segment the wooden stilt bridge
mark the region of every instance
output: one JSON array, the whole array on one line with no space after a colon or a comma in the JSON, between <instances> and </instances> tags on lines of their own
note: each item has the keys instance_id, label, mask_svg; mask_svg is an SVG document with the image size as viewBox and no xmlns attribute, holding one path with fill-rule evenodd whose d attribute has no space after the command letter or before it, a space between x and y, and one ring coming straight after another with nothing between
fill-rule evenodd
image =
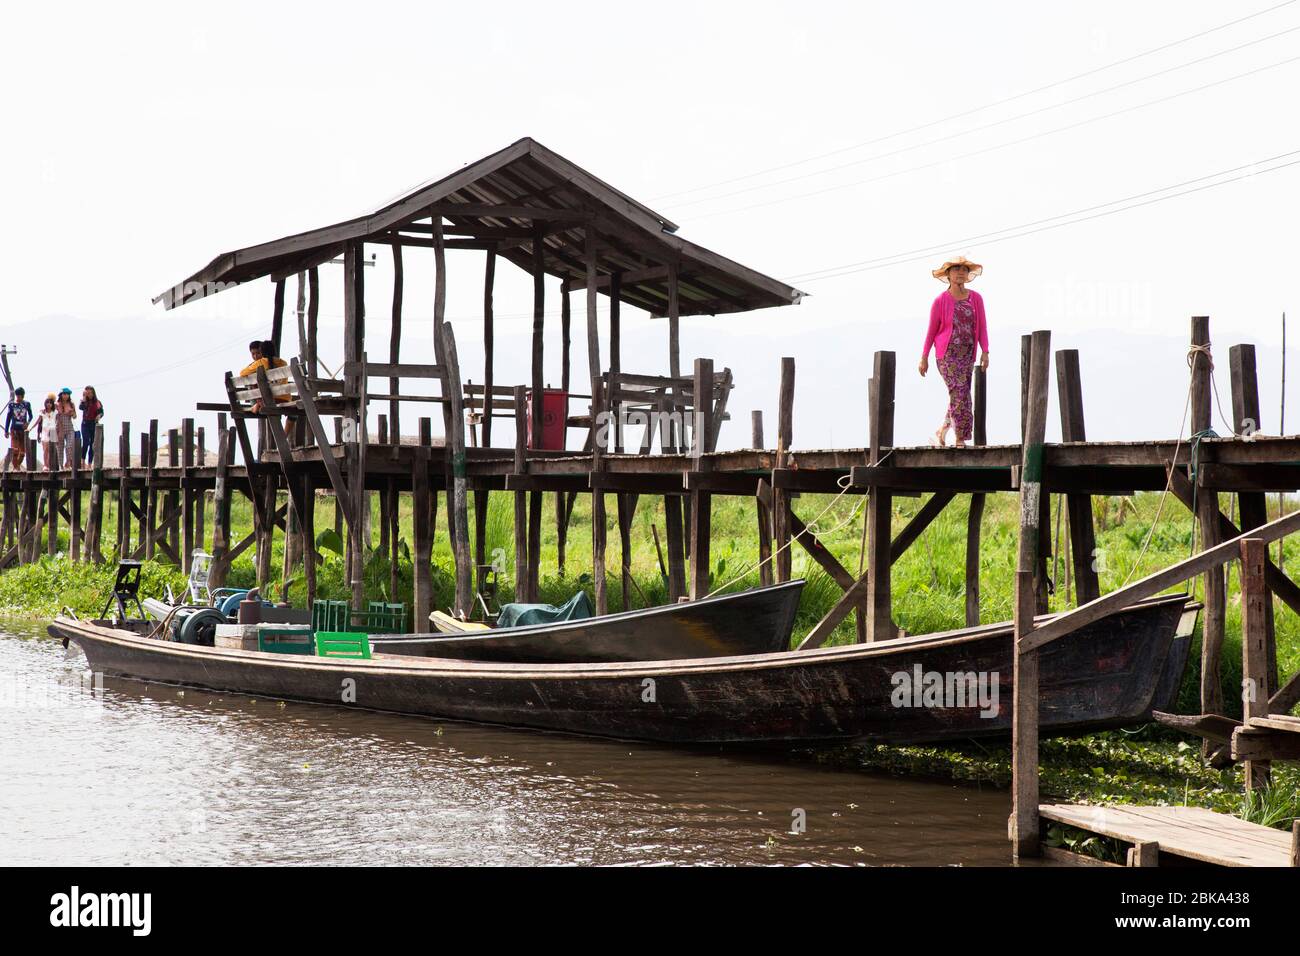
<instances>
[{"instance_id":1,"label":"wooden stilt bridge","mask_svg":"<svg viewBox=\"0 0 1300 956\"><path fill-rule=\"evenodd\" d=\"M985 376L974 373L975 445L961 449L900 446L894 432L895 354L877 351L865 389L869 413L862 447L811 451L794 447L795 360L782 358L775 443L767 448L761 412L752 413L749 449L719 450L733 384L730 369L705 357L683 368L679 332L681 318L798 304L803 293L679 237L675 224L532 140L526 139L363 217L228 253L157 297L170 310L241 283L267 279L275 289L270 338L282 350L288 285L297 285L297 347L286 366L225 379L225 401L198 407L216 416L215 443L189 417L169 433L163 461L157 420L137 435L123 423L114 466L106 466L104 428L96 434L92 466L47 473L28 466L4 473L0 563L7 567L56 550L60 523L68 523L74 560L161 556L184 567L195 548L210 547L218 583L234 559L253 548L258 581L270 583L273 537L285 535L283 580L300 565L309 598L315 596L317 501L332 498L355 603L362 600L362 566L373 495L380 497L380 546L396 573L398 501L409 494L413 505L414 627L427 631L433 598L430 559L439 495L444 495L456 570L455 614L467 615L491 558L485 552L487 504L492 492L513 496L515 595L524 601L537 598L543 520L556 521L561 569L573 505L578 495L590 495L596 611L608 609L608 498L613 498L624 605L639 603L630 590L631 522L641 497L663 496L668 599L696 598L709 592L711 500L717 494L753 498L763 581L789 579L794 541L843 588L843 596L799 646L818 646L852 613L859 642L894 638L890 568L956 497L970 495L966 569L966 623L979 624L981 523L987 494L1018 492L1021 518L1017 581L1016 803L1011 834L1020 854L1037 853L1035 669L1036 648L1132 600L1202 575L1205 595L1201 712L1179 725L1204 736L1210 759L1246 761L1256 782L1271 759L1295 759L1300 677L1277 674L1272 601L1300 613L1300 588L1260 545L1300 528L1300 515L1269 519L1266 494L1300 490L1300 438L1264 434L1252 344L1231 347L1233 435L1213 435L1209 319L1193 317L1189 352L1191 437L1142 442L1089 442L1086 437L1080 355L1068 349L1054 354L1063 442L1044 443L1052 353L1046 331L1022 337L1020 444L985 445ZM1094 563L1093 497L1161 491L1194 514L1204 550L1174 568L1103 597ZM534 294L530 382L501 383L494 372L494 280L502 259L532 275ZM449 249L482 254L484 367L478 384L466 376L445 311ZM1241 724L1224 725L1220 666L1225 624L1225 562L1242 560L1247 588L1247 674L1257 688ZM795 509L805 493L866 494L864 574L852 572L831 555ZM430 249L435 287L431 321L436 361L421 365L402 361L406 251ZM1032 616L1045 611L1050 587L1047 508L1054 493L1067 497L1070 574L1080 607L1035 629ZM647 374L625 365L620 343L623 305L666 319L668 375ZM386 245L394 258L390 333L386 350L366 338L365 248ZM343 265L343 364L332 374L319 358L320 266L341 257ZM560 302L561 406L548 410L543 372L548 284ZM573 292L585 293L586 368L574 392L570 364ZM236 495L247 497L254 517L252 534L234 541L229 511ZM925 496L927 501L903 527L895 528L893 498ZM596 317L600 295L608 299L609 335L602 343ZM436 404L441 414L410 417L402 406ZM115 530L102 527L106 499L117 500ZM545 437L558 414L562 440L549 449ZM1237 495L1235 518L1224 513L1222 495ZM508 437L492 427L500 417L515 421Z\"/></svg>"}]
</instances>

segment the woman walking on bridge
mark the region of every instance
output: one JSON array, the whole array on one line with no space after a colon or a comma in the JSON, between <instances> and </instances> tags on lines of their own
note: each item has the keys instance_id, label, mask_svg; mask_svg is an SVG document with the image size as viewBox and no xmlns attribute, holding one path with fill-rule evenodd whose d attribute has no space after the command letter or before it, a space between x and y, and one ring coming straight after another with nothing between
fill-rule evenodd
<instances>
[{"instance_id":1,"label":"woman walking on bridge","mask_svg":"<svg viewBox=\"0 0 1300 956\"><path fill-rule=\"evenodd\" d=\"M953 430L956 447L964 447L972 436L973 423L971 388L977 343L981 351L980 368L987 369L989 361L987 333L983 301L978 293L966 288L967 282L982 273L982 266L963 257L947 261L931 273L935 278L948 283L948 289L939 295L932 304L929 325L918 370L923 377L928 371L930 349L934 348L937 365L949 392L948 411L932 442L944 446L949 428Z\"/></svg>"}]
</instances>

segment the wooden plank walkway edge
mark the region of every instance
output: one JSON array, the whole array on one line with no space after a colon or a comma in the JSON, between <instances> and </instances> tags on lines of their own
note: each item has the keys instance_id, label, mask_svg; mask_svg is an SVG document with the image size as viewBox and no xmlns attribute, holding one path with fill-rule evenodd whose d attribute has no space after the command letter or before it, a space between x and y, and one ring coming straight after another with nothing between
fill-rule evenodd
<instances>
[{"instance_id":1,"label":"wooden plank walkway edge","mask_svg":"<svg viewBox=\"0 0 1300 956\"><path fill-rule=\"evenodd\" d=\"M1291 833L1242 820L1236 817L1202 808L1181 806L1096 806L1065 804L1042 804L1038 810L1042 818L1136 845L1153 843L1161 854L1223 866L1259 866L1290 867L1300 865L1297 844L1300 840L1300 821L1295 824Z\"/></svg>"}]
</instances>

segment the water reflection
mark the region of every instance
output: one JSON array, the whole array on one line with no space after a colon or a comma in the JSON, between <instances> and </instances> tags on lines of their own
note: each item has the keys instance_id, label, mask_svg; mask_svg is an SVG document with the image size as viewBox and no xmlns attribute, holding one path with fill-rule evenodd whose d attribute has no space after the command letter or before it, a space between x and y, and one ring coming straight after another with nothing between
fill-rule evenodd
<instances>
[{"instance_id":1,"label":"water reflection","mask_svg":"<svg viewBox=\"0 0 1300 956\"><path fill-rule=\"evenodd\" d=\"M0 779L0 862L11 864L505 864L1006 864L1006 793L824 768L799 755L664 748L344 710L107 678L100 689L81 681L85 658L71 658L35 624L9 625L0 636L0 676L7 682L0 708L5 727Z\"/></svg>"}]
</instances>

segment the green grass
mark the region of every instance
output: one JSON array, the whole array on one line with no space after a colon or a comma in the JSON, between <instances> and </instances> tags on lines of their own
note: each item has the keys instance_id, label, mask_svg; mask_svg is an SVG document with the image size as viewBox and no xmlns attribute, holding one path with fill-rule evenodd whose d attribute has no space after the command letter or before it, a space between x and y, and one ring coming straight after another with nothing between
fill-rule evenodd
<instances>
[{"instance_id":1,"label":"green grass","mask_svg":"<svg viewBox=\"0 0 1300 956\"><path fill-rule=\"evenodd\" d=\"M1133 734L1114 732L1043 743L1043 790L1065 800L1189 803L1251 815L1285 826L1296 814L1300 779L1290 765L1275 766L1276 785L1261 805L1248 808L1243 803L1240 770L1215 771L1205 768L1187 739L1153 725ZM964 626L967 496L959 496L893 567L894 620L911 634ZM1145 553L1142 548L1156 518L1160 495L1140 494L1130 498L1094 499L1099 574L1103 593L1186 557L1192 548L1193 523L1187 511L1168 498ZM67 605L82 614L100 611L111 584L114 565L94 566L49 557L0 574L0 609L45 618ZM970 745L940 748L850 748L849 763L875 770L926 774L1003 786L1011 774L1006 748ZM980 558L981 620L989 622L1011 618L1018 502L1012 495L991 495L986 500ZM737 590L758 584L755 505L751 499L718 496L713 499L712 587ZM567 537L565 574L559 573L554 494L544 498L540 598L558 604L581 588L592 589L590 499L578 497ZM862 520L860 498L803 494L795 508L851 573L859 568ZM667 601L651 530L665 528L661 498L642 496L631 530L632 608ZM410 497L401 500L398 588L389 594L389 563L380 553L369 554L365 575L367 599L411 602ZM841 589L796 545L792 550L794 574L808 579L795 626L796 639L811 629L840 596ZM1232 716L1240 714L1240 575L1230 565L1227 633L1222 662L1223 695ZM512 494L491 494L486 524L487 555L511 566L514 551ZM454 595L454 564L446 530L445 499L440 497L432 559L436 606L449 607ZM1276 617L1279 670L1285 675L1300 671L1300 619L1278 603ZM611 611L625 607L619 579L620 550L612 498L608 502L608 592ZM318 575L320 597L348 599L342 557L325 551ZM174 567L152 561L145 574L146 593L159 594L167 582L179 593L185 581ZM1199 650L1194 647L1178 710L1195 713L1199 696ZM254 576L251 549L230 568L229 585L251 586ZM896 498L892 525L896 534L923 503L924 499ZM1065 587L1065 553L1052 563L1060 585L1050 601L1053 610L1073 605ZM252 527L248 503L238 497L233 512L236 541ZM317 531L333 525L332 499L321 498L317 509ZM852 617L835 629L830 644L849 643L855 638ZM279 594L283 539L277 536L273 557L273 592ZM300 604L305 595L300 567L290 575L289 597ZM1300 567L1300 539L1285 543L1285 566ZM116 525L110 497L103 524L107 543ZM378 542L378 496L373 496L372 540ZM1057 551L1057 498L1052 501L1052 542ZM508 572L501 580L502 600L514 596ZM819 759L844 760L845 754L834 752ZM56 550L68 549L64 530Z\"/></svg>"}]
</instances>

